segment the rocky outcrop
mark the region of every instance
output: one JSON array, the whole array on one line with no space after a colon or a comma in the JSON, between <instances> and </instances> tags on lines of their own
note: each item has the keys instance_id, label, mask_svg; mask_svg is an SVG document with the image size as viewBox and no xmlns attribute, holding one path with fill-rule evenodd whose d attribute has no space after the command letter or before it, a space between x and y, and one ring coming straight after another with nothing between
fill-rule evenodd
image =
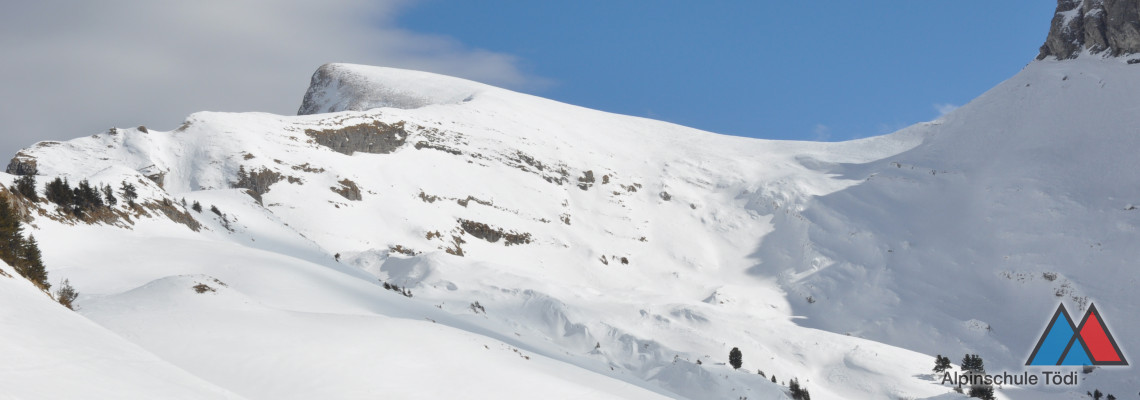
<instances>
[{"instance_id":1,"label":"rocky outcrop","mask_svg":"<svg viewBox=\"0 0 1140 400\"><path fill-rule=\"evenodd\" d=\"M1074 59L1086 49L1091 53L1118 56L1136 53L1140 53L1140 0L1058 0L1058 6L1052 22L1050 31L1037 59L1052 57L1060 59Z\"/></svg>"},{"instance_id":2,"label":"rocky outcrop","mask_svg":"<svg viewBox=\"0 0 1140 400\"><path fill-rule=\"evenodd\" d=\"M6 173L14 175L35 175L37 172L37 162L35 158L21 151L16 156L12 158L6 169Z\"/></svg>"},{"instance_id":3,"label":"rocky outcrop","mask_svg":"<svg viewBox=\"0 0 1140 400\"><path fill-rule=\"evenodd\" d=\"M462 219L458 220L461 230L474 237L493 243L503 239L506 246L525 244L531 243L533 239L530 233L521 233L513 231L507 231L503 229L490 226L484 223Z\"/></svg>"},{"instance_id":4,"label":"rocky outcrop","mask_svg":"<svg viewBox=\"0 0 1140 400\"><path fill-rule=\"evenodd\" d=\"M361 190L355 182L346 178L338 182L341 187L329 187L332 191L351 201L358 201L362 200Z\"/></svg>"},{"instance_id":5,"label":"rocky outcrop","mask_svg":"<svg viewBox=\"0 0 1140 400\"><path fill-rule=\"evenodd\" d=\"M409 135L405 130L403 121L389 125L378 121L335 129L317 130L309 129L304 132L319 144L328 147L333 150L350 156L355 152L360 152L376 154L389 154L404 144Z\"/></svg>"},{"instance_id":6,"label":"rocky outcrop","mask_svg":"<svg viewBox=\"0 0 1140 400\"><path fill-rule=\"evenodd\" d=\"M262 196L269 191L271 185L282 180L283 176L275 171L269 170L263 167L259 170L247 172L243 165L238 170L238 180L231 185L235 188L242 188L247 189L247 193L256 200L259 204L262 203Z\"/></svg>"},{"instance_id":7,"label":"rocky outcrop","mask_svg":"<svg viewBox=\"0 0 1140 400\"><path fill-rule=\"evenodd\" d=\"M186 226L195 232L200 231L201 225L185 207L177 205L174 201L165 198L158 202L150 201L143 204L143 207L163 214L172 221Z\"/></svg>"},{"instance_id":8,"label":"rocky outcrop","mask_svg":"<svg viewBox=\"0 0 1140 400\"><path fill-rule=\"evenodd\" d=\"M588 190L596 181L592 170L584 171L584 176L578 178L578 183L579 181L578 187L582 190Z\"/></svg>"}]
</instances>

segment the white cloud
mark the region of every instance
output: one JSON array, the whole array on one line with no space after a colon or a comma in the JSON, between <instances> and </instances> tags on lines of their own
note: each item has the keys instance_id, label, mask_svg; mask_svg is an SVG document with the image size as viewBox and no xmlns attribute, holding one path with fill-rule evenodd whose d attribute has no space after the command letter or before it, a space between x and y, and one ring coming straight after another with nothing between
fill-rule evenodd
<instances>
[{"instance_id":1,"label":"white cloud","mask_svg":"<svg viewBox=\"0 0 1140 400\"><path fill-rule=\"evenodd\" d=\"M945 116L947 114L959 108L960 106L946 103L939 103L933 105L934 109L939 112L939 117Z\"/></svg>"},{"instance_id":2,"label":"white cloud","mask_svg":"<svg viewBox=\"0 0 1140 400\"><path fill-rule=\"evenodd\" d=\"M174 129L188 114L198 111L263 111L289 115L296 111L313 71L325 62L346 62L426 70L513 88L530 88L545 82L521 71L512 55L470 48L451 38L406 31L395 27L394 18L411 0L241 1L234 0L156 1L46 1L6 2L0 17L0 52L6 59L0 66L0 119L4 132L0 137L0 158L41 139L66 139L96 133L113 126L149 125L158 129Z\"/></svg>"},{"instance_id":3,"label":"white cloud","mask_svg":"<svg viewBox=\"0 0 1140 400\"><path fill-rule=\"evenodd\" d=\"M815 141L828 141L831 137L831 129L827 126L823 124L816 124L813 130L814 138Z\"/></svg>"}]
</instances>

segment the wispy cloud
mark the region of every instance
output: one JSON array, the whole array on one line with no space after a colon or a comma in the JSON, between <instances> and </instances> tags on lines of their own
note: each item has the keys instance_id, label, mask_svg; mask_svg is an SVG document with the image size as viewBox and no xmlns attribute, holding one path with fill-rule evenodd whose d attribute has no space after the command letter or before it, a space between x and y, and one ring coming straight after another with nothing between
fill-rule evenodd
<instances>
[{"instance_id":1,"label":"wispy cloud","mask_svg":"<svg viewBox=\"0 0 1140 400\"><path fill-rule=\"evenodd\" d=\"M526 88L544 81L521 71L512 55L469 47L449 37L412 32L398 28L393 20L411 0L245 1L211 0L173 2L112 0L96 2L47 0L30 2L6 2L0 17L0 51L6 58L0 65L0 117L5 132L0 137L0 158L38 140L71 138L91 134L113 126L150 125L161 130L177 126L187 114L198 111L262 111L285 114L295 113L313 71L325 62L347 62L424 70L463 77L500 86Z\"/></svg>"},{"instance_id":2,"label":"wispy cloud","mask_svg":"<svg viewBox=\"0 0 1140 400\"><path fill-rule=\"evenodd\" d=\"M945 116L947 114L957 109L960 106L956 105L947 103L938 103L933 105L934 109L939 112L939 117Z\"/></svg>"},{"instance_id":3,"label":"wispy cloud","mask_svg":"<svg viewBox=\"0 0 1140 400\"><path fill-rule=\"evenodd\" d=\"M831 128L823 124L816 124L813 130L814 138L815 141L826 141L830 140L831 136Z\"/></svg>"}]
</instances>

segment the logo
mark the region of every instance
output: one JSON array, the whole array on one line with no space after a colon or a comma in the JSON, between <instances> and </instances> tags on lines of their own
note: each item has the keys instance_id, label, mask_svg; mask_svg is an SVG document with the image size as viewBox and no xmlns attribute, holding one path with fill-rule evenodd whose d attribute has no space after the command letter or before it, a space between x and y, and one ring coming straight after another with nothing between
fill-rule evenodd
<instances>
[{"instance_id":1,"label":"logo","mask_svg":"<svg viewBox=\"0 0 1140 400\"><path fill-rule=\"evenodd\" d=\"M1091 304L1079 325L1075 325L1066 308L1061 303L1025 365L1042 366L1104 366L1108 365L1123 366L1128 365L1117 343L1108 329L1095 305Z\"/></svg>"}]
</instances>

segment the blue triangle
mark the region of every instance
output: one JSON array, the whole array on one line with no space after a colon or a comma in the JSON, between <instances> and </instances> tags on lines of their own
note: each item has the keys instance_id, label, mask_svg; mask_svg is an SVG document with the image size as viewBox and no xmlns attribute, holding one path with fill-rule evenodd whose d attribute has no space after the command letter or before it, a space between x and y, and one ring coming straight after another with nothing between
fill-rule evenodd
<instances>
[{"instance_id":1,"label":"blue triangle","mask_svg":"<svg viewBox=\"0 0 1140 400\"><path fill-rule=\"evenodd\" d=\"M1040 342L1039 347L1026 365L1059 365L1061 358L1069 344L1073 339L1075 332L1071 321L1068 316L1067 312L1062 312L1063 308L1059 308L1055 316L1053 323L1046 331ZM1083 350L1079 348L1075 350Z\"/></svg>"},{"instance_id":2,"label":"blue triangle","mask_svg":"<svg viewBox=\"0 0 1140 400\"><path fill-rule=\"evenodd\" d=\"M1079 366L1082 365L1093 365L1088 355L1088 352L1081 340L1074 339L1073 344L1069 351L1066 355L1061 365Z\"/></svg>"}]
</instances>

